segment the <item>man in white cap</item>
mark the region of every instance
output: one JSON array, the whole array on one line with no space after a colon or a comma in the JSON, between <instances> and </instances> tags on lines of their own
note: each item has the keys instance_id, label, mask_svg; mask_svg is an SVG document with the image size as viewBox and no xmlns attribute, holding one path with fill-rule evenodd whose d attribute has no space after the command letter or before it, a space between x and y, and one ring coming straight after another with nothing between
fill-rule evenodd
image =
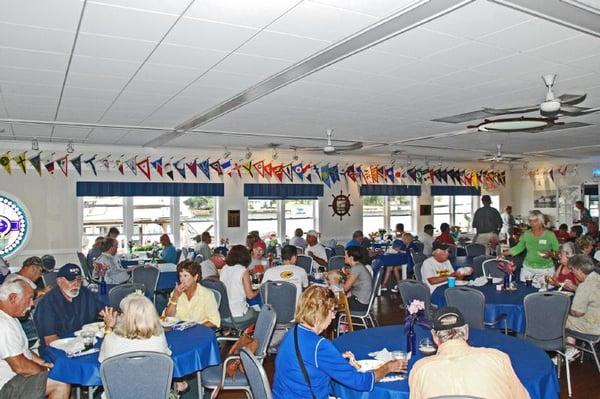
<instances>
[{"instance_id":1,"label":"man in white cap","mask_svg":"<svg viewBox=\"0 0 600 399\"><path fill-rule=\"evenodd\" d=\"M313 259L312 265L312 269L315 270L320 266L327 266L327 254L324 246L318 242L318 233L314 230L309 230L306 234L306 240L308 245L305 250L305 254Z\"/></svg>"}]
</instances>

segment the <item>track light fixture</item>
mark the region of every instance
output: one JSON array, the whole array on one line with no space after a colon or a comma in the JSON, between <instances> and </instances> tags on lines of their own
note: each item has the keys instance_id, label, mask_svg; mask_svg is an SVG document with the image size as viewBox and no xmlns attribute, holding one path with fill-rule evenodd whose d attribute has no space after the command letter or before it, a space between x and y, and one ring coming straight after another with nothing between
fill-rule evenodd
<instances>
[{"instance_id":1,"label":"track light fixture","mask_svg":"<svg viewBox=\"0 0 600 399\"><path fill-rule=\"evenodd\" d=\"M229 152L226 146L223 154L223 158L226 159L230 158L231 154L230 150Z\"/></svg>"},{"instance_id":2,"label":"track light fixture","mask_svg":"<svg viewBox=\"0 0 600 399\"><path fill-rule=\"evenodd\" d=\"M34 151L38 151L39 149L39 143L37 139L35 138L33 138L31 144L31 150Z\"/></svg>"},{"instance_id":3,"label":"track light fixture","mask_svg":"<svg viewBox=\"0 0 600 399\"><path fill-rule=\"evenodd\" d=\"M252 153L249 149L248 147L246 148L245 159L247 160L251 159L253 154Z\"/></svg>"},{"instance_id":4,"label":"track light fixture","mask_svg":"<svg viewBox=\"0 0 600 399\"><path fill-rule=\"evenodd\" d=\"M272 157L273 161L274 160L278 159L278 153L276 148L273 148Z\"/></svg>"},{"instance_id":5,"label":"track light fixture","mask_svg":"<svg viewBox=\"0 0 600 399\"><path fill-rule=\"evenodd\" d=\"M67 143L66 150L68 154L72 154L75 150L72 142L71 141Z\"/></svg>"},{"instance_id":6,"label":"track light fixture","mask_svg":"<svg viewBox=\"0 0 600 399\"><path fill-rule=\"evenodd\" d=\"M297 154L297 150L295 148L294 151L292 159L295 161L297 161L299 158Z\"/></svg>"}]
</instances>

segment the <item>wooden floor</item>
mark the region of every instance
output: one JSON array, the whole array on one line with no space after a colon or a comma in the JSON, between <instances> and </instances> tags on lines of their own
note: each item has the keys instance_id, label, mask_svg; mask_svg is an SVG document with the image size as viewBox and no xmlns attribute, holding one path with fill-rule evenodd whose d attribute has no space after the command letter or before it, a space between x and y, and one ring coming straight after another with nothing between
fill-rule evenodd
<instances>
[{"instance_id":1,"label":"wooden floor","mask_svg":"<svg viewBox=\"0 0 600 399\"><path fill-rule=\"evenodd\" d=\"M585 358L583 365L579 361L571 362L572 398L581 399L600 399L600 376L592 359L589 356ZM398 324L402 322L404 313L400 308L401 302L399 295L393 293L384 295L376 300L376 304L375 313L380 325ZM272 381L274 368L274 355L265 360L265 370ZM567 387L564 367L561 373L561 399L568 399ZM245 398L244 392L224 391L218 398Z\"/></svg>"}]
</instances>

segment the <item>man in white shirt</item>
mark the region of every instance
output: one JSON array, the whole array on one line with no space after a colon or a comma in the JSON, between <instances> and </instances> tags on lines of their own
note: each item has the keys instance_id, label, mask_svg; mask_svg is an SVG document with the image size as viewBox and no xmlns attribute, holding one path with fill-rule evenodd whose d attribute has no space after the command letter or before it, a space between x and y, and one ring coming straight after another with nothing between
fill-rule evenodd
<instances>
[{"instance_id":1,"label":"man in white shirt","mask_svg":"<svg viewBox=\"0 0 600 399\"><path fill-rule=\"evenodd\" d=\"M305 250L305 254L313 259L312 266L312 270L316 270L320 266L327 266L328 261L327 258L327 254L324 246L318 243L318 233L314 230L309 230L306 234L307 238L306 239L308 245Z\"/></svg>"},{"instance_id":2,"label":"man in white shirt","mask_svg":"<svg viewBox=\"0 0 600 399\"><path fill-rule=\"evenodd\" d=\"M304 269L295 265L297 251L295 246L291 245L287 245L282 248L281 253L283 265L277 266L267 269L263 277L262 283L269 281L284 281L292 283L296 286L296 304L297 304L303 289L308 286L308 277Z\"/></svg>"},{"instance_id":3,"label":"man in white shirt","mask_svg":"<svg viewBox=\"0 0 600 399\"><path fill-rule=\"evenodd\" d=\"M420 235L418 240L422 242L424 246L423 250L423 254L426 256L431 256L432 254L432 247L434 240L433 236L434 230L434 226L430 224L428 224L424 226L424 233L421 237Z\"/></svg>"},{"instance_id":4,"label":"man in white shirt","mask_svg":"<svg viewBox=\"0 0 600 399\"><path fill-rule=\"evenodd\" d=\"M437 287L446 283L449 275L450 276L458 277L458 273L454 271L454 269L448 258L449 257L448 244L437 241L433 243L433 249L432 256L424 261L421 268L422 281L429 287L432 293Z\"/></svg>"},{"instance_id":5,"label":"man in white shirt","mask_svg":"<svg viewBox=\"0 0 600 399\"><path fill-rule=\"evenodd\" d=\"M201 253L204 261L208 260L211 256L211 250L209 244L213 241L209 232L205 231L200 235L196 235L195 239L197 243L194 249L196 255Z\"/></svg>"},{"instance_id":6,"label":"man in white shirt","mask_svg":"<svg viewBox=\"0 0 600 399\"><path fill-rule=\"evenodd\" d=\"M37 355L29 350L27 338L17 318L26 314L33 304L33 290L30 285L23 280L14 280L0 286L0 399L37 399L46 395L51 399L67 399L70 395L70 385L48 379L48 370L54 366L46 362Z\"/></svg>"},{"instance_id":7,"label":"man in white shirt","mask_svg":"<svg viewBox=\"0 0 600 399\"><path fill-rule=\"evenodd\" d=\"M219 272L225 264L225 260L227 255L227 247L218 247L215 248L211 257L207 259L200 263L201 269L201 279L219 280Z\"/></svg>"}]
</instances>

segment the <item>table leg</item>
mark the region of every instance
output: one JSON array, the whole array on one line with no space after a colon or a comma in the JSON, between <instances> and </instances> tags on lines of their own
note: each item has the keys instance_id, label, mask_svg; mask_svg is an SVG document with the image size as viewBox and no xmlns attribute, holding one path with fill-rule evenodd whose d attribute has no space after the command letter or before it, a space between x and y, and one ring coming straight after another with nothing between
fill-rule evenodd
<instances>
[{"instance_id":1,"label":"table leg","mask_svg":"<svg viewBox=\"0 0 600 399\"><path fill-rule=\"evenodd\" d=\"M405 264L401 266L402 268L402 279L405 280L408 278L407 272L407 268L408 266L409 265Z\"/></svg>"},{"instance_id":2,"label":"table leg","mask_svg":"<svg viewBox=\"0 0 600 399\"><path fill-rule=\"evenodd\" d=\"M76 399L81 399L81 387L78 386L76 389Z\"/></svg>"},{"instance_id":3,"label":"table leg","mask_svg":"<svg viewBox=\"0 0 600 399\"><path fill-rule=\"evenodd\" d=\"M201 372L199 371L195 374L197 374L198 394L198 399L203 399L204 397L204 391L201 380Z\"/></svg>"},{"instance_id":4,"label":"table leg","mask_svg":"<svg viewBox=\"0 0 600 399\"><path fill-rule=\"evenodd\" d=\"M88 399L93 399L94 397L94 395L95 387L88 387Z\"/></svg>"}]
</instances>

